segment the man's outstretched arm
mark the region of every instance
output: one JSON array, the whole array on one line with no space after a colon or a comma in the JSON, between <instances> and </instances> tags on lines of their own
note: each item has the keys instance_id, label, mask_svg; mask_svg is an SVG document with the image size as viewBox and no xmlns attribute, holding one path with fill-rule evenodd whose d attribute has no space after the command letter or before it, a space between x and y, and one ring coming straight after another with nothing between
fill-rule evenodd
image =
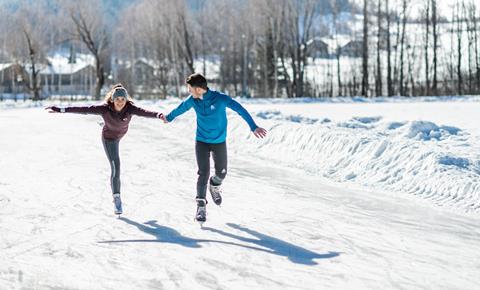
<instances>
[{"instance_id":1,"label":"man's outstretched arm","mask_svg":"<svg viewBox=\"0 0 480 290\"><path fill-rule=\"evenodd\" d=\"M193 98L190 96L180 104L173 110L167 115L162 118L161 119L166 123L173 121L175 118L181 115L187 111L192 108L193 104Z\"/></svg>"},{"instance_id":2,"label":"man's outstretched arm","mask_svg":"<svg viewBox=\"0 0 480 290\"><path fill-rule=\"evenodd\" d=\"M239 103L231 98L227 96L228 100L227 101L227 107L228 107L236 112L246 121L254 135L258 138L263 138L266 136L267 130L258 126L254 121L253 119L246 109Z\"/></svg>"}]
</instances>

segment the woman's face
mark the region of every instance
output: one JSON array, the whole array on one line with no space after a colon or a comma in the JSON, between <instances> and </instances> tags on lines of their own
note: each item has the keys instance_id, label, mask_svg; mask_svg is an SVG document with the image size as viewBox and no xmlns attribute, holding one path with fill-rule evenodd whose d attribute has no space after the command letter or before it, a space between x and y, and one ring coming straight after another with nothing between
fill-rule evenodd
<instances>
[{"instance_id":1,"label":"woman's face","mask_svg":"<svg viewBox=\"0 0 480 290\"><path fill-rule=\"evenodd\" d=\"M116 111L121 111L125 106L127 101L125 97L116 97L114 100L114 107Z\"/></svg>"}]
</instances>

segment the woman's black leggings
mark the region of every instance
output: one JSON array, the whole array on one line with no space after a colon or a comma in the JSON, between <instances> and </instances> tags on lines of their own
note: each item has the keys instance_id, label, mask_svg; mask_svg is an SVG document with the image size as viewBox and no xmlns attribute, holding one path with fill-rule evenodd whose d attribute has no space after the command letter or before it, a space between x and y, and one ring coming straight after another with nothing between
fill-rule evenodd
<instances>
[{"instance_id":1,"label":"woman's black leggings","mask_svg":"<svg viewBox=\"0 0 480 290\"><path fill-rule=\"evenodd\" d=\"M111 185L112 193L120 193L120 169L119 146L119 140L110 140L102 138L103 145L108 159L111 167Z\"/></svg>"},{"instance_id":2,"label":"woman's black leggings","mask_svg":"<svg viewBox=\"0 0 480 290\"><path fill-rule=\"evenodd\" d=\"M226 176L227 172L227 153L226 142L221 143L217 144L213 144L196 141L195 151L198 168L197 193L197 198L205 199L210 172L210 152L212 152L215 170L215 176L211 178L215 185L220 185Z\"/></svg>"}]
</instances>

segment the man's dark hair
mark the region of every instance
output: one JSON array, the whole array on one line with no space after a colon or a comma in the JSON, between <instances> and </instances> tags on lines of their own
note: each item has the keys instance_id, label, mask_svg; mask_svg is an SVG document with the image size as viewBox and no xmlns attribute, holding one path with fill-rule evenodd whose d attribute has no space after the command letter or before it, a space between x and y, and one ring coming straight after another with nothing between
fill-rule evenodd
<instances>
[{"instance_id":1,"label":"man's dark hair","mask_svg":"<svg viewBox=\"0 0 480 290\"><path fill-rule=\"evenodd\" d=\"M198 87L208 90L207 81L205 77L199 73L194 73L187 77L185 82L193 87Z\"/></svg>"}]
</instances>

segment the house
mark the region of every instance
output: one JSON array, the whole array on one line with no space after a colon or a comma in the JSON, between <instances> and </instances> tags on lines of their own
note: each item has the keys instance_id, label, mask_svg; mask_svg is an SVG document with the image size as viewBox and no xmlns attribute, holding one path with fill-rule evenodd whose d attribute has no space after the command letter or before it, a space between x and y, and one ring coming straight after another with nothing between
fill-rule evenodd
<instances>
[{"instance_id":1,"label":"house","mask_svg":"<svg viewBox=\"0 0 480 290\"><path fill-rule=\"evenodd\" d=\"M326 54L327 56L325 57L332 57L336 56L339 51L342 56L352 56L355 54L351 51L350 44L353 41L351 37L352 36L339 34L340 35L336 35L325 37L320 38L320 41L324 43L327 50Z\"/></svg>"},{"instance_id":2,"label":"house","mask_svg":"<svg viewBox=\"0 0 480 290\"><path fill-rule=\"evenodd\" d=\"M153 78L156 73L156 68L159 66L143 58L142 58L135 61L133 66L134 74L133 72L134 78L134 82L140 84L148 84L152 82L154 78Z\"/></svg>"},{"instance_id":3,"label":"house","mask_svg":"<svg viewBox=\"0 0 480 290\"><path fill-rule=\"evenodd\" d=\"M329 46L326 42L321 39L317 38L315 38L307 42L308 50L308 56L316 58L328 58L329 56Z\"/></svg>"},{"instance_id":4,"label":"house","mask_svg":"<svg viewBox=\"0 0 480 290\"><path fill-rule=\"evenodd\" d=\"M95 69L93 56L84 54L80 54L73 56L75 57L57 54L56 55L47 57L47 64L39 65L40 69L39 75L43 93L47 95L56 95L60 94L65 95L87 95L91 93L95 85Z\"/></svg>"},{"instance_id":5,"label":"house","mask_svg":"<svg viewBox=\"0 0 480 290\"><path fill-rule=\"evenodd\" d=\"M362 57L363 45L363 41L357 40L351 40L343 46L340 47L340 51L342 56L358 57Z\"/></svg>"},{"instance_id":6,"label":"house","mask_svg":"<svg viewBox=\"0 0 480 290\"><path fill-rule=\"evenodd\" d=\"M26 82L28 79L28 75L24 68L20 64L14 63L0 63L0 93L5 94L16 94L21 92L25 92L26 88Z\"/></svg>"},{"instance_id":7,"label":"house","mask_svg":"<svg viewBox=\"0 0 480 290\"><path fill-rule=\"evenodd\" d=\"M146 98L157 97L162 88L168 86L168 82L172 77L173 67L166 61L159 61L142 58L138 58L132 61L116 59L112 65L112 75L114 80L121 82L129 89L129 92L137 98Z\"/></svg>"}]
</instances>

